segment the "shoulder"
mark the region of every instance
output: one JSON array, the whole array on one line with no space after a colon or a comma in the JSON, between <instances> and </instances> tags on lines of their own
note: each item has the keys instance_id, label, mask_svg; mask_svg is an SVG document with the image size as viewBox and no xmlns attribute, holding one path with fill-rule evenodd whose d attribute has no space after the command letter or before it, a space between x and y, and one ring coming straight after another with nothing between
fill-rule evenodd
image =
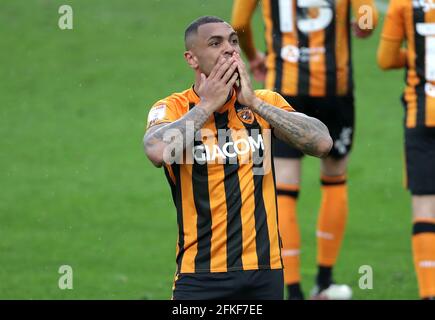
<instances>
[{"instance_id":1,"label":"shoulder","mask_svg":"<svg viewBox=\"0 0 435 320\"><path fill-rule=\"evenodd\" d=\"M164 98L159 100L153 104L153 106L160 105L165 105L169 108L182 110L189 107L189 103L188 92L190 90L184 90L186 91L175 93L174 93Z\"/></svg>"},{"instance_id":2,"label":"shoulder","mask_svg":"<svg viewBox=\"0 0 435 320\"><path fill-rule=\"evenodd\" d=\"M189 111L189 106L190 104L188 96L188 90L178 93L174 93L166 97L155 102L151 107L148 113L147 128L149 128L155 125L162 123L166 123L175 121L181 117Z\"/></svg>"},{"instance_id":3,"label":"shoulder","mask_svg":"<svg viewBox=\"0 0 435 320\"><path fill-rule=\"evenodd\" d=\"M266 89L260 89L254 91L257 97L267 102L272 103L277 100L278 97L282 97L279 94L273 91Z\"/></svg>"},{"instance_id":4,"label":"shoulder","mask_svg":"<svg viewBox=\"0 0 435 320\"><path fill-rule=\"evenodd\" d=\"M255 90L255 92L256 96L267 103L271 105L287 111L294 111L293 107L292 107L284 97L278 93L270 90L264 89L260 90Z\"/></svg>"},{"instance_id":5,"label":"shoulder","mask_svg":"<svg viewBox=\"0 0 435 320\"><path fill-rule=\"evenodd\" d=\"M288 105L288 104L285 98L280 94L271 90L266 89L263 89L259 90L255 90L255 93L257 97L272 105L280 105L285 104L283 105Z\"/></svg>"}]
</instances>

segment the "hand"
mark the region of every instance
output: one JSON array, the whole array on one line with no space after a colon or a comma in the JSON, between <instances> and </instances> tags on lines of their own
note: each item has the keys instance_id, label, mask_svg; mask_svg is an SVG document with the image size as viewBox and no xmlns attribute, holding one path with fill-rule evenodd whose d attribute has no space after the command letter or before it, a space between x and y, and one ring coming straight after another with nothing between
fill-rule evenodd
<instances>
[{"instance_id":1,"label":"hand","mask_svg":"<svg viewBox=\"0 0 435 320\"><path fill-rule=\"evenodd\" d=\"M256 56L255 58L249 61L250 66L250 70L254 78L257 82L264 82L266 77L266 73L267 71L265 62L266 60L264 53L257 51Z\"/></svg>"},{"instance_id":2,"label":"hand","mask_svg":"<svg viewBox=\"0 0 435 320\"><path fill-rule=\"evenodd\" d=\"M372 33L373 30L371 29L367 29L365 30L360 28L357 22L355 21L354 20L351 24L354 36L361 39L369 37Z\"/></svg>"},{"instance_id":3,"label":"hand","mask_svg":"<svg viewBox=\"0 0 435 320\"><path fill-rule=\"evenodd\" d=\"M201 105L209 111L212 112L216 111L224 105L232 88L236 82L238 75L236 71L238 65L235 58L226 59L222 57L212 70L208 78L202 72L200 76L200 81L196 90L201 101Z\"/></svg>"},{"instance_id":4,"label":"hand","mask_svg":"<svg viewBox=\"0 0 435 320\"><path fill-rule=\"evenodd\" d=\"M253 107L255 103L258 98L256 96L254 91L252 87L251 81L245 65L242 59L238 53L235 53L234 56L237 62L237 67L239 75L239 84L237 87L237 98L240 103L244 105L249 107Z\"/></svg>"}]
</instances>

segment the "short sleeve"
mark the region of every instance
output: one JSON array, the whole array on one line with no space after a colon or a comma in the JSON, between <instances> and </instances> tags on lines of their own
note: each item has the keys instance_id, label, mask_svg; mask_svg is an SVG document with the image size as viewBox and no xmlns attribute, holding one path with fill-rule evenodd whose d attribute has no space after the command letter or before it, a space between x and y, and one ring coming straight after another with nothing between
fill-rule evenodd
<instances>
[{"instance_id":1,"label":"short sleeve","mask_svg":"<svg viewBox=\"0 0 435 320\"><path fill-rule=\"evenodd\" d=\"M262 90L256 90L255 92L257 97L264 101L268 104L286 111L291 112L295 111L287 101L279 94L275 92L268 90L264 89ZM266 128L270 128L270 124L264 119L258 115L256 115L257 118L262 126L262 127Z\"/></svg>"},{"instance_id":2,"label":"short sleeve","mask_svg":"<svg viewBox=\"0 0 435 320\"><path fill-rule=\"evenodd\" d=\"M385 19L382 33L381 37L388 40L400 40L404 39L405 35L405 26L403 10L403 5L401 0L392 0L389 5Z\"/></svg>"},{"instance_id":3,"label":"short sleeve","mask_svg":"<svg viewBox=\"0 0 435 320\"><path fill-rule=\"evenodd\" d=\"M164 123L170 123L175 121L179 118L176 106L174 103L169 100L160 100L153 105L148 114L147 123L146 128L147 130L153 126Z\"/></svg>"},{"instance_id":4,"label":"short sleeve","mask_svg":"<svg viewBox=\"0 0 435 320\"><path fill-rule=\"evenodd\" d=\"M295 111L291 105L279 94L275 92L273 92L274 97L274 101L273 105L277 107L286 111L292 112Z\"/></svg>"}]
</instances>

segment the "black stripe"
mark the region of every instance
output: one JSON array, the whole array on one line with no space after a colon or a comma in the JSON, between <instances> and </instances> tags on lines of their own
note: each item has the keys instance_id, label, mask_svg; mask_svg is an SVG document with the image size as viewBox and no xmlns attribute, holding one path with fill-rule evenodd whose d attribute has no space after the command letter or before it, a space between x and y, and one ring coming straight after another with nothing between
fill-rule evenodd
<instances>
[{"instance_id":1,"label":"black stripe","mask_svg":"<svg viewBox=\"0 0 435 320\"><path fill-rule=\"evenodd\" d=\"M197 254L195 258L195 272L210 272L211 245L212 230L211 227L212 223L211 214L208 181L208 167L206 162L199 164L195 158L192 167L192 182L194 202L197 213ZM194 146L198 146L202 144L202 141L195 141L198 139L195 139Z\"/></svg>"},{"instance_id":2,"label":"black stripe","mask_svg":"<svg viewBox=\"0 0 435 320\"><path fill-rule=\"evenodd\" d=\"M333 0L329 0L330 5L333 12L333 16L331 21L325 30L325 45L326 81L326 95L331 96L335 96L337 93L337 77L336 54L336 23L335 12L336 14L335 1Z\"/></svg>"},{"instance_id":3,"label":"black stripe","mask_svg":"<svg viewBox=\"0 0 435 320\"><path fill-rule=\"evenodd\" d=\"M417 104L417 111L416 126L425 126L425 95L424 91L425 81L425 41L425 37L421 35L414 29L414 35L416 56L415 61L417 75L420 80L419 84L416 86ZM420 8L414 8L413 13L414 25L425 22L425 15L424 11Z\"/></svg>"},{"instance_id":4,"label":"black stripe","mask_svg":"<svg viewBox=\"0 0 435 320\"><path fill-rule=\"evenodd\" d=\"M424 85L419 85L414 89L416 89L417 107L416 122L416 126L425 126L426 103L426 97Z\"/></svg>"},{"instance_id":5,"label":"black stripe","mask_svg":"<svg viewBox=\"0 0 435 320\"><path fill-rule=\"evenodd\" d=\"M289 190L287 190L277 189L277 195L281 195L293 197L293 198L297 199L299 195L299 191Z\"/></svg>"},{"instance_id":6,"label":"black stripe","mask_svg":"<svg viewBox=\"0 0 435 320\"><path fill-rule=\"evenodd\" d=\"M242 202L240 184L238 174L239 166L237 157L230 160L227 158L224 164L224 182L227 210L227 266L228 270L235 269L240 269L243 267L242 260L243 245L241 212ZM218 130L218 143L221 148L226 143L232 141L228 124L228 111L221 113L214 113L216 130ZM229 147L227 152L233 153L235 148ZM226 133L228 134L222 134L222 132Z\"/></svg>"},{"instance_id":7,"label":"black stripe","mask_svg":"<svg viewBox=\"0 0 435 320\"><path fill-rule=\"evenodd\" d=\"M280 29L279 8L277 0L270 0L270 4L272 15L271 20L272 18L272 35L273 49L275 53L276 58L275 59L275 70L276 68L274 91L281 92L282 90L282 81L283 65L283 61L281 57L282 39L282 34Z\"/></svg>"},{"instance_id":8,"label":"black stripe","mask_svg":"<svg viewBox=\"0 0 435 320\"><path fill-rule=\"evenodd\" d=\"M177 205L176 200L176 186L174 182L173 182L171 178L168 170L166 166L164 166L164 172L167 180L169 184L170 185L172 198L175 206Z\"/></svg>"},{"instance_id":9,"label":"black stripe","mask_svg":"<svg viewBox=\"0 0 435 320\"><path fill-rule=\"evenodd\" d=\"M302 32L296 27L298 36L298 47L301 53L300 58L298 62L298 91L297 95L309 95L309 90L310 82L309 84L310 77L310 73L309 58L308 60L309 55L303 54L303 50L307 50L309 47L309 38L308 34ZM300 19L306 16L307 9L296 6L296 10L297 14L297 19Z\"/></svg>"},{"instance_id":10,"label":"black stripe","mask_svg":"<svg viewBox=\"0 0 435 320\"><path fill-rule=\"evenodd\" d=\"M279 243L280 261L282 266L284 265L283 262L281 250L283 247L282 239L281 235L279 231L279 220L278 207L278 203L276 193L275 196L275 202L276 214L275 214L277 225L277 229L279 237ZM271 142L270 150L270 154L272 170L273 179L275 194L277 191L275 174L274 161L273 154L272 150L274 150L274 141L275 141L273 137L270 137L270 144Z\"/></svg>"},{"instance_id":11,"label":"black stripe","mask_svg":"<svg viewBox=\"0 0 435 320\"><path fill-rule=\"evenodd\" d=\"M415 235L422 233L435 233L435 223L419 222L415 223L414 223L413 227L412 234Z\"/></svg>"},{"instance_id":12,"label":"black stripe","mask_svg":"<svg viewBox=\"0 0 435 320\"><path fill-rule=\"evenodd\" d=\"M184 254L184 226L183 219L182 202L181 185L180 168L178 164L171 165L174 176L176 181L175 184L175 195L174 200L177 212L178 235L178 246L179 250L176 258L176 262L178 267L178 272L181 272L181 266Z\"/></svg>"},{"instance_id":13,"label":"black stripe","mask_svg":"<svg viewBox=\"0 0 435 320\"><path fill-rule=\"evenodd\" d=\"M195 103L191 102L189 104L189 112L195 105Z\"/></svg>"},{"instance_id":14,"label":"black stripe","mask_svg":"<svg viewBox=\"0 0 435 320\"><path fill-rule=\"evenodd\" d=\"M338 185L342 185L346 184L346 179L345 180L335 181L333 182L329 181L321 180L321 185L326 186Z\"/></svg>"},{"instance_id":15,"label":"black stripe","mask_svg":"<svg viewBox=\"0 0 435 320\"><path fill-rule=\"evenodd\" d=\"M425 37L419 34L416 29L414 31L416 56L415 60L416 64L416 68L417 74L420 79L425 79ZM425 23L425 15L424 11L420 8L414 8L413 11L414 27L419 23Z\"/></svg>"},{"instance_id":16,"label":"black stripe","mask_svg":"<svg viewBox=\"0 0 435 320\"><path fill-rule=\"evenodd\" d=\"M254 191L254 197L255 207L254 212L256 232L256 248L258 259L258 264L260 268L270 268L270 244L267 220L267 214L265 208L263 194L263 180L264 174L259 174L263 170L263 163L264 153L262 149L257 149L253 154L253 168ZM261 127L255 118L255 120L251 125L244 123L244 125L248 132L248 135L252 137L256 141L258 141L258 136L262 134ZM236 102L236 109L240 107L240 103Z\"/></svg>"}]
</instances>

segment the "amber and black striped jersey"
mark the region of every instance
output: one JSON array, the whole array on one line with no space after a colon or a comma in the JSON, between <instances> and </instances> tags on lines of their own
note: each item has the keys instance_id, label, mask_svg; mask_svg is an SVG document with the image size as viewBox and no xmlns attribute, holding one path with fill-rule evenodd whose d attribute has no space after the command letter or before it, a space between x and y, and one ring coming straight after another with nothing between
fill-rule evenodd
<instances>
[{"instance_id":1,"label":"amber and black striped jersey","mask_svg":"<svg viewBox=\"0 0 435 320\"><path fill-rule=\"evenodd\" d=\"M373 0L262 0L263 19L265 24L265 34L267 49L267 74L265 87L287 96L296 96L305 95L321 97L325 96L346 95L352 93L353 85L351 54L350 22L351 17L350 10L352 6L357 21L364 14L371 14L373 29L377 22L377 12ZM252 57L253 40L251 35L250 20L255 9L257 0L235 0L232 22L234 28L240 32L248 31L247 37L250 38L245 46L247 55Z\"/></svg>"},{"instance_id":2,"label":"amber and black striped jersey","mask_svg":"<svg viewBox=\"0 0 435 320\"><path fill-rule=\"evenodd\" d=\"M406 103L406 113L405 124L407 128L422 127L435 127L435 3L427 0L392 0L389 5L388 11L385 19L381 42L395 41L406 42L406 86L404 94L404 99ZM382 53L378 59L383 60Z\"/></svg>"},{"instance_id":3,"label":"amber and black striped jersey","mask_svg":"<svg viewBox=\"0 0 435 320\"><path fill-rule=\"evenodd\" d=\"M178 232L177 258L178 272L184 273L205 272L223 272L237 270L277 269L282 268L278 227L274 176L270 148L270 124L246 107L237 102L236 92L232 96L222 108L213 114L200 131L200 135L191 150L185 149L182 163L165 164L164 170L172 192L173 199L177 212ZM192 88L181 93L177 93L157 102L150 111L148 118L148 127L163 123L176 121L199 103L200 100ZM294 110L279 94L266 90L256 90L256 95L267 103L287 111Z\"/></svg>"}]
</instances>

